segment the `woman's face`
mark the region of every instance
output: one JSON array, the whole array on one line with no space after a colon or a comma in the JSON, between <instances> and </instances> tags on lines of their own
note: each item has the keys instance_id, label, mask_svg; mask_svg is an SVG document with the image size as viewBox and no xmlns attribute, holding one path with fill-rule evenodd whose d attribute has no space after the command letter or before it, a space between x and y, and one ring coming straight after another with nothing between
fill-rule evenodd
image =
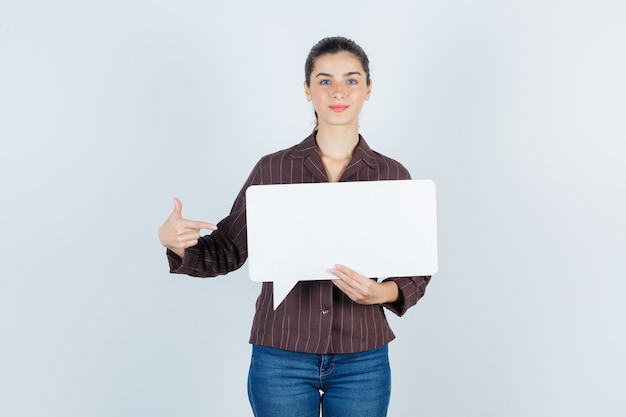
<instances>
[{"instance_id":1,"label":"woman's face","mask_svg":"<svg viewBox=\"0 0 626 417\"><path fill-rule=\"evenodd\" d=\"M310 86L304 85L307 100L312 102L317 113L319 126L330 125L353 125L358 128L358 117L365 101L369 99L372 84L367 85L367 75L364 70L359 59L350 52L339 52L339 53L323 55L317 59L309 76L310 80Z\"/></svg>"}]
</instances>

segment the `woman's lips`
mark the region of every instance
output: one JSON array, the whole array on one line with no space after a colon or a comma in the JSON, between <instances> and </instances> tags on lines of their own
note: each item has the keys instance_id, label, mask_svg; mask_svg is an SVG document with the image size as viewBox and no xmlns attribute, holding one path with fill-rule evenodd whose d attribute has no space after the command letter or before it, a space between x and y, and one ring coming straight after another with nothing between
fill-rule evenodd
<instances>
[{"instance_id":1,"label":"woman's lips","mask_svg":"<svg viewBox=\"0 0 626 417\"><path fill-rule=\"evenodd\" d=\"M328 107L335 112L342 112L348 108L348 106L346 105L332 105Z\"/></svg>"}]
</instances>

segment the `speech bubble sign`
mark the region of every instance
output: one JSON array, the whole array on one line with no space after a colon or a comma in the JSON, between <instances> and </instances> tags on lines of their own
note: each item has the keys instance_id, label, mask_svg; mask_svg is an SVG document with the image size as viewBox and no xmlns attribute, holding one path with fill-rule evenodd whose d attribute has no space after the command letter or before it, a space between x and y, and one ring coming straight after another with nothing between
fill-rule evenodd
<instances>
[{"instance_id":1,"label":"speech bubble sign","mask_svg":"<svg viewBox=\"0 0 626 417\"><path fill-rule=\"evenodd\" d=\"M384 181L291 184L250 186L246 193L249 275L253 281L273 282L273 297L275 310L299 281L326 280L337 278L328 270L336 264L343 264L365 276L374 277L433 275L438 269L436 207L436 191L434 182L430 180Z\"/></svg>"}]
</instances>

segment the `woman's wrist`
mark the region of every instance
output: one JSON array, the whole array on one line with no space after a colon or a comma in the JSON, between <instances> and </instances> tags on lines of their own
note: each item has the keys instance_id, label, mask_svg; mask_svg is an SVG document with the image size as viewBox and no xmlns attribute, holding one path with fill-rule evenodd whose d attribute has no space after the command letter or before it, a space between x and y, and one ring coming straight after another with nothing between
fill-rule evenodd
<instances>
[{"instance_id":1,"label":"woman's wrist","mask_svg":"<svg viewBox=\"0 0 626 417\"><path fill-rule=\"evenodd\" d=\"M385 281L380 283L380 288L382 289L379 304L392 303L397 301L399 297L399 289L397 285L394 281Z\"/></svg>"}]
</instances>

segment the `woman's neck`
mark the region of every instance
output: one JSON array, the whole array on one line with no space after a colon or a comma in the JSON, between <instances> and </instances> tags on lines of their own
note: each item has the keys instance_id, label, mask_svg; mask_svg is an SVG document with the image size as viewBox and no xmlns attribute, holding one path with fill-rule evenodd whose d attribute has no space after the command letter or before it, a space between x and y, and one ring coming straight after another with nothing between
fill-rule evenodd
<instances>
[{"instance_id":1,"label":"woman's neck","mask_svg":"<svg viewBox=\"0 0 626 417\"><path fill-rule=\"evenodd\" d=\"M321 125L318 129L316 136L316 142L319 151L322 156L336 160L340 160L351 159L354 150L358 144L359 138L358 127L346 126L325 126Z\"/></svg>"},{"instance_id":2,"label":"woman's neck","mask_svg":"<svg viewBox=\"0 0 626 417\"><path fill-rule=\"evenodd\" d=\"M352 155L359 141L358 126L355 128L350 128L342 126L320 126L316 135L316 142L326 173L329 182L334 182L339 181L342 175L352 158Z\"/></svg>"}]
</instances>

